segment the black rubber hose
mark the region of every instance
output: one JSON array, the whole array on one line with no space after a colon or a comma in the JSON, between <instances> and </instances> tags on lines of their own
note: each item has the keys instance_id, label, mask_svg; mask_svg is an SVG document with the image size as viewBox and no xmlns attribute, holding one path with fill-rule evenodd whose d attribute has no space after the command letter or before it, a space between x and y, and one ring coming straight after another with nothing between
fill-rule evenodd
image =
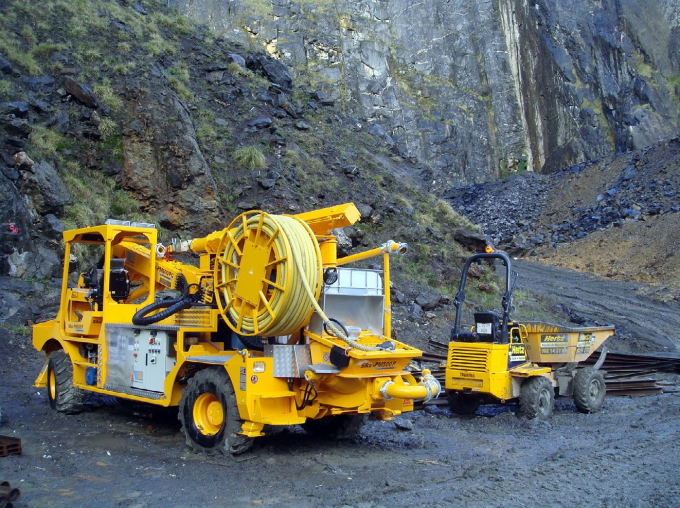
<instances>
[{"instance_id":1,"label":"black rubber hose","mask_svg":"<svg viewBox=\"0 0 680 508\"><path fill-rule=\"evenodd\" d=\"M239 335L239 340L249 349L260 351L264 351L264 345L262 337L258 336L243 336Z\"/></svg>"},{"instance_id":2,"label":"black rubber hose","mask_svg":"<svg viewBox=\"0 0 680 508\"><path fill-rule=\"evenodd\" d=\"M194 302L194 298L188 295L189 288L183 276L180 276L177 283L177 287L181 287L182 293L178 298L155 302L139 310L132 318L132 323L137 326L147 326L163 320L182 310L191 306ZM148 314L160 308L166 309L150 316Z\"/></svg>"},{"instance_id":3,"label":"black rubber hose","mask_svg":"<svg viewBox=\"0 0 680 508\"><path fill-rule=\"evenodd\" d=\"M347 330L343 324L338 320L331 317L328 321L333 323L337 325L341 328L345 335L345 337L349 337L349 334ZM324 323L323 327L325 332L330 335L333 336L337 336L335 332L331 329L330 331L327 325L329 323Z\"/></svg>"}]
</instances>

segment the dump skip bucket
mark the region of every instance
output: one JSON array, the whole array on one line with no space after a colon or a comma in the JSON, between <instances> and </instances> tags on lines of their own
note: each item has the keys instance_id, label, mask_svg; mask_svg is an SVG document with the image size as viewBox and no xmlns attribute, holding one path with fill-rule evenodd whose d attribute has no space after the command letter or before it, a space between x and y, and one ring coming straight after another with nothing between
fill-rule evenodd
<instances>
[{"instance_id":1,"label":"dump skip bucket","mask_svg":"<svg viewBox=\"0 0 680 508\"><path fill-rule=\"evenodd\" d=\"M570 328L539 322L527 322L521 324L526 328L527 336L525 343L527 355L530 361L536 363L562 363L579 362L586 359L609 337L615 334L614 327L588 327Z\"/></svg>"}]
</instances>

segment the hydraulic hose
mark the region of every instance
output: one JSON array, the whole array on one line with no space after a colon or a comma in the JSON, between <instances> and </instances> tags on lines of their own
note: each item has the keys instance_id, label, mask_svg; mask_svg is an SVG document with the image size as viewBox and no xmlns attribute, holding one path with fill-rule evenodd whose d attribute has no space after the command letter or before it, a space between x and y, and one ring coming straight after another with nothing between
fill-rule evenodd
<instances>
[{"instance_id":1,"label":"hydraulic hose","mask_svg":"<svg viewBox=\"0 0 680 508\"><path fill-rule=\"evenodd\" d=\"M194 303L194 298L188 294L189 288L184 277L180 275L177 282L177 286L181 289L181 295L176 298L168 300L161 300L148 305L137 312L132 319L132 323L137 326L147 326L163 320L190 306ZM166 309L150 316L148 314L160 308Z\"/></svg>"}]
</instances>

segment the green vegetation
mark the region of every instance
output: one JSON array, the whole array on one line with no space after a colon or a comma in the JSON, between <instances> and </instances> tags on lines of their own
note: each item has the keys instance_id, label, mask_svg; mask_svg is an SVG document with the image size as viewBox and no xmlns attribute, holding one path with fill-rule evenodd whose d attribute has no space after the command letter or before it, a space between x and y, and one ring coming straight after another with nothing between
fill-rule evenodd
<instances>
[{"instance_id":1,"label":"green vegetation","mask_svg":"<svg viewBox=\"0 0 680 508\"><path fill-rule=\"evenodd\" d=\"M249 69L243 67L233 62L227 65L227 71L233 75L246 80L250 86L256 87L259 86L268 86L269 84L268 80L262 76L253 72Z\"/></svg>"},{"instance_id":2,"label":"green vegetation","mask_svg":"<svg viewBox=\"0 0 680 508\"><path fill-rule=\"evenodd\" d=\"M5 29L0 31L0 52L22 71L32 75L39 75L47 66L42 61L55 52L69 52L81 68L81 75L93 78L99 77L102 55L111 53L111 43L117 45L116 57L123 60L138 49L154 57L167 53L175 56L177 52L175 37L191 32L192 23L185 17L176 12L170 14L156 13L147 17L115 0L60 0L45 2L27 2L23 0L6 0L0 8L0 25ZM137 64L131 61L117 61L108 63L118 75L128 75L134 70ZM61 70L61 61L50 65L56 70ZM68 44L56 41L68 40ZM112 22L117 28L111 29ZM28 21L21 24L19 20Z\"/></svg>"},{"instance_id":3,"label":"green vegetation","mask_svg":"<svg viewBox=\"0 0 680 508\"><path fill-rule=\"evenodd\" d=\"M673 75L667 78L667 85L672 98L677 108L680 110L680 93L677 91L680 90L680 75Z\"/></svg>"},{"instance_id":4,"label":"green vegetation","mask_svg":"<svg viewBox=\"0 0 680 508\"><path fill-rule=\"evenodd\" d=\"M70 145L70 140L66 137L51 129L38 125L34 125L30 138L29 147L29 151L33 150L45 157L50 158L56 156L61 151Z\"/></svg>"},{"instance_id":5,"label":"green vegetation","mask_svg":"<svg viewBox=\"0 0 680 508\"><path fill-rule=\"evenodd\" d=\"M66 207L63 220L66 228L74 228L103 223L108 218L114 218L130 220L137 220L141 218L137 201L126 192L121 189L116 189L116 184L114 180L100 172L82 168L79 163L71 161L66 163L61 175L63 181L73 196L78 196L74 203Z\"/></svg>"},{"instance_id":6,"label":"green vegetation","mask_svg":"<svg viewBox=\"0 0 680 508\"><path fill-rule=\"evenodd\" d=\"M653 68L647 63L642 55L637 55L636 60L638 74L646 78L651 78L653 72Z\"/></svg>"},{"instance_id":7,"label":"green vegetation","mask_svg":"<svg viewBox=\"0 0 680 508\"><path fill-rule=\"evenodd\" d=\"M176 34L187 34L191 32L191 24L189 20L178 12L175 12L170 15L158 12L151 15L151 20L159 26L163 26L171 30Z\"/></svg>"},{"instance_id":8,"label":"green vegetation","mask_svg":"<svg viewBox=\"0 0 680 508\"><path fill-rule=\"evenodd\" d=\"M180 99L187 102L190 102L194 100L194 95L187 87L184 83L174 76L168 77L168 81L175 91Z\"/></svg>"},{"instance_id":9,"label":"green vegetation","mask_svg":"<svg viewBox=\"0 0 680 508\"><path fill-rule=\"evenodd\" d=\"M450 227L457 228L478 229L478 226L473 225L467 218L454 211L449 203L439 198L432 198L433 202L427 207L416 213L415 217L417 221L426 226L433 226L439 224L445 224Z\"/></svg>"},{"instance_id":10,"label":"green vegetation","mask_svg":"<svg viewBox=\"0 0 680 508\"><path fill-rule=\"evenodd\" d=\"M27 73L34 76L40 74L41 68L33 54L34 48L27 43L23 44L19 41L14 33L3 30L0 33L0 52L11 62Z\"/></svg>"},{"instance_id":11,"label":"green vegetation","mask_svg":"<svg viewBox=\"0 0 680 508\"><path fill-rule=\"evenodd\" d=\"M241 166L249 170L261 169L267 167L267 162L265 156L259 148L255 146L246 146L235 151L232 156L234 161Z\"/></svg>"},{"instance_id":12,"label":"green vegetation","mask_svg":"<svg viewBox=\"0 0 680 508\"><path fill-rule=\"evenodd\" d=\"M149 55L150 56L155 58L163 54L176 55L177 51L176 45L172 42L165 39L159 34L153 34L149 40L146 44L146 48Z\"/></svg>"},{"instance_id":13,"label":"green vegetation","mask_svg":"<svg viewBox=\"0 0 680 508\"><path fill-rule=\"evenodd\" d=\"M104 79L102 83L94 86L93 90L95 94L103 104L110 108L115 112L120 110L123 106L123 102L113 89L108 79Z\"/></svg>"},{"instance_id":14,"label":"green vegetation","mask_svg":"<svg viewBox=\"0 0 680 508\"><path fill-rule=\"evenodd\" d=\"M102 118L99 123L98 129L103 141L107 141L117 134L118 130L118 126L115 121L108 118Z\"/></svg>"},{"instance_id":15,"label":"green vegetation","mask_svg":"<svg viewBox=\"0 0 680 508\"><path fill-rule=\"evenodd\" d=\"M10 98L12 92L14 88L14 87L11 81L5 80L0 79L0 99L5 99Z\"/></svg>"},{"instance_id":16,"label":"green vegetation","mask_svg":"<svg viewBox=\"0 0 680 508\"><path fill-rule=\"evenodd\" d=\"M522 158L518 160L513 160L509 166L506 161L502 161L502 166L501 164L499 176L502 181L506 179L513 174L522 173L528 169L527 160Z\"/></svg>"},{"instance_id":17,"label":"green vegetation","mask_svg":"<svg viewBox=\"0 0 680 508\"><path fill-rule=\"evenodd\" d=\"M125 63L118 63L113 66L113 70L116 74L123 75L128 75L136 68L136 64L133 62L129 62Z\"/></svg>"},{"instance_id":18,"label":"green vegetation","mask_svg":"<svg viewBox=\"0 0 680 508\"><path fill-rule=\"evenodd\" d=\"M178 78L183 84L188 84L190 76L189 74L189 70L187 66L184 62L179 62L170 69L170 73Z\"/></svg>"},{"instance_id":19,"label":"green vegetation","mask_svg":"<svg viewBox=\"0 0 680 508\"><path fill-rule=\"evenodd\" d=\"M0 327L1 327L9 331L13 335L19 336L26 337L30 336L31 332L30 326L26 325L14 324L4 323L0 323Z\"/></svg>"}]
</instances>

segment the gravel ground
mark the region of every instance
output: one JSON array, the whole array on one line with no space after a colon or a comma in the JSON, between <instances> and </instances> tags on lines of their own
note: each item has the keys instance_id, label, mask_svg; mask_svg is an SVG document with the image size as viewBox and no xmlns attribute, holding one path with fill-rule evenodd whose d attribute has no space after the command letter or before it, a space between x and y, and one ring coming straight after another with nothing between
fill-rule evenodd
<instances>
[{"instance_id":1,"label":"gravel ground","mask_svg":"<svg viewBox=\"0 0 680 508\"><path fill-rule=\"evenodd\" d=\"M392 422L369 421L356 440L341 442L312 438L297 427L284 428L256 440L252 452L235 458L207 457L190 453L185 447L175 412L143 406L103 406L71 417L50 411L45 392L31 386L42 365L41 355L31 349L29 338L4 333L0 338L1 367L0 402L3 413L0 434L21 437L24 455L0 458L0 480L8 480L23 491L17 507L68 507L94 503L99 507L225 507L269 506L378 508L411 506L417 503L428 506L541 506L663 507L680 506L680 395L677 391L678 375L664 374L668 393L638 398L608 397L601 412L589 416L578 413L571 399L559 399L550 421L529 421L515 415L516 406L484 406L472 419L453 416L445 407L432 407L399 417L400 425L413 430L401 430ZM554 290L559 291L562 273L568 272L568 283L597 299L596 278L579 279L579 273L563 270L545 273L546 267L524 262L519 268L526 285L546 287L542 282L549 276ZM634 300L635 291L629 289L630 305L640 307L635 319L656 318L649 300ZM606 320L596 312L616 312L595 307L595 319ZM668 338L671 347L679 342L677 335ZM612 288L611 281L602 280L603 287Z\"/></svg>"},{"instance_id":2,"label":"gravel ground","mask_svg":"<svg viewBox=\"0 0 680 508\"><path fill-rule=\"evenodd\" d=\"M356 441L338 442L313 439L294 427L258 440L251 454L234 458L193 455L184 448L175 417L169 412L134 409L101 408L72 417L50 412L44 395L29 387L31 373L24 371L2 386L2 401L7 415L1 433L21 436L25 455L2 458L2 476L23 491L18 507L71 507L94 501L100 507L222 506L373 507L402 507L419 503L431 506L506 506L510 503L531 507L548 506L680 506L680 487L676 479L680 464L680 396L676 392L641 398L609 397L599 414L581 415L570 400L560 399L552 418L546 422L524 420L515 415L513 407L484 406L479 416L465 419L452 416L447 409L422 410L400 418L412 422L413 431L401 431L391 422L369 422ZM31 361L24 366L38 366Z\"/></svg>"}]
</instances>

